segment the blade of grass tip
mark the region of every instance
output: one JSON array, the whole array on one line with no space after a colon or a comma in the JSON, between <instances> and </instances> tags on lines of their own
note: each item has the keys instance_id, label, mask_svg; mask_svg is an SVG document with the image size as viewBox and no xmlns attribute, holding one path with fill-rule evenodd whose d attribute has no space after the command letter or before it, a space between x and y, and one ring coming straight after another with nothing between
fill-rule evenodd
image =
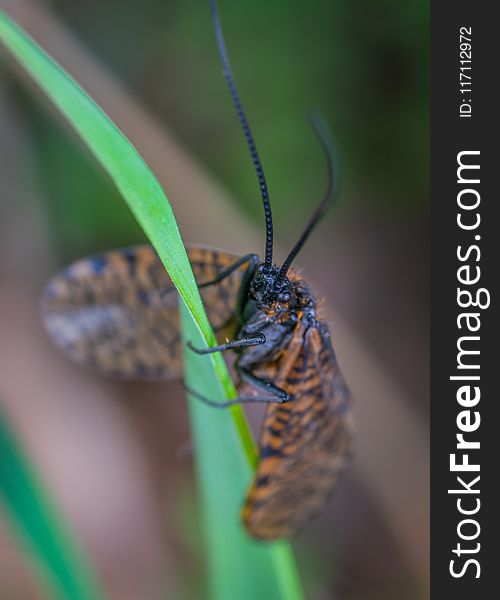
<instances>
[{"instance_id":1,"label":"blade of grass tip","mask_svg":"<svg viewBox=\"0 0 500 600\"><path fill-rule=\"evenodd\" d=\"M185 302L187 313L183 319L184 327L191 325L190 336L201 348L215 342L172 210L158 181L130 143L86 93L20 28L4 14L0 13L0 38L17 59L65 116L115 182L161 259ZM233 503L237 489L240 503L244 492L243 482L248 484L255 461L255 448L241 407L235 406L229 411L207 411L197 403L189 402L200 451L197 455L202 495L209 508L207 512L216 524L215 507L219 506L219 515L228 521L232 519L233 527L239 527L238 506ZM231 539L234 545L228 545L224 533L226 529L213 526L207 527L211 547L225 559L225 564L219 560L216 564L227 573L236 572L238 564L245 564L247 573L253 574L248 581L249 599L263 596L252 592L252 587L262 586L263 578L275 591L273 598L290 600L302 597L290 548L287 544L260 544L248 539L242 531ZM216 354L205 360L216 398L234 395L234 389L221 354ZM224 475L222 484L218 487L209 483L211 476L218 472ZM241 597L240 585L219 598ZM219 460L233 456L235 462L227 462L224 469L219 469ZM219 452L213 453L207 440L218 443ZM248 558L248 562L240 560L240 553ZM231 507L231 514L224 510L226 504ZM222 572L216 580L223 581ZM203 458L206 450L210 459Z\"/></svg>"},{"instance_id":2,"label":"blade of grass tip","mask_svg":"<svg viewBox=\"0 0 500 600\"><path fill-rule=\"evenodd\" d=\"M51 596L67 600L96 600L104 598L92 576L81 551L68 533L46 495L36 475L22 453L20 446L4 415L0 403L0 498L12 523L32 555L37 559L35 564L38 572L43 571L42 581L51 592Z\"/></svg>"},{"instance_id":3,"label":"blade of grass tip","mask_svg":"<svg viewBox=\"0 0 500 600\"><path fill-rule=\"evenodd\" d=\"M199 295L171 208L159 183L136 150L108 117L69 75L46 54L27 34L4 13L0 12L0 38L15 57L66 118L113 180L134 214L160 255L174 283L180 290L199 327L207 334L210 330L204 312L196 309L200 304Z\"/></svg>"}]
</instances>

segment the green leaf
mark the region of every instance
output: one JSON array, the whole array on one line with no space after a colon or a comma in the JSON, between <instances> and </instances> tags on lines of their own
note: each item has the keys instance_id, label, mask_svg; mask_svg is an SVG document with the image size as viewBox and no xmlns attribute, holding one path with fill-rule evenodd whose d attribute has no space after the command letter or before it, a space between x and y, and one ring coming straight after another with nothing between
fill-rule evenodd
<instances>
[{"instance_id":1,"label":"green leaf","mask_svg":"<svg viewBox=\"0 0 500 600\"><path fill-rule=\"evenodd\" d=\"M226 411L208 408L200 402L189 402L207 540L207 558L213 597L218 600L268 598L288 600L300 600L302 594L290 546L284 542L267 544L251 540L244 531L239 520L239 509L256 463L255 447L242 409L238 405ZM202 347L215 344L215 337L209 325L171 207L156 178L127 139L73 79L5 15L0 14L0 38L68 120L112 178L157 252L182 297L181 307L184 336ZM235 391L221 354L200 358L190 353L186 355L186 380L194 387L215 398L234 397Z\"/></svg>"},{"instance_id":2,"label":"green leaf","mask_svg":"<svg viewBox=\"0 0 500 600\"><path fill-rule=\"evenodd\" d=\"M301 599L300 587L289 544L285 542L268 544L251 539L244 531L239 515L243 499L252 477L253 467L244 451L238 431L234 424L234 416L231 410L210 407L193 398L188 398L198 475L204 512L204 520L207 542L207 558L210 570L212 597L218 600L253 600L257 598ZM200 390L209 398L224 398L228 396L227 388L217 378L206 356L197 355L185 347L185 379L189 387ZM185 305L181 305L182 332L186 339L197 346L202 345L202 339L189 316Z\"/></svg>"},{"instance_id":3,"label":"green leaf","mask_svg":"<svg viewBox=\"0 0 500 600\"><path fill-rule=\"evenodd\" d=\"M0 406L0 496L29 551L34 550L45 571L45 582L56 597L67 600L97 600L103 597L97 587L82 555L60 522L54 509L49 502L41 485L22 453L4 416Z\"/></svg>"}]
</instances>

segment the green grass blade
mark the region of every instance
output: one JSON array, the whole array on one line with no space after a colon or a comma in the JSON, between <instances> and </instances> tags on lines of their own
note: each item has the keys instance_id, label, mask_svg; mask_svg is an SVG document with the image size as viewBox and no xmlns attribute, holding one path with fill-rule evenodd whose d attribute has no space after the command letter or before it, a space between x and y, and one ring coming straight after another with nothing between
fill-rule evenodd
<instances>
[{"instance_id":1,"label":"green grass blade","mask_svg":"<svg viewBox=\"0 0 500 600\"><path fill-rule=\"evenodd\" d=\"M51 592L51 596L67 600L96 600L103 598L80 552L56 516L56 512L48 500L43 489L23 455L3 414L0 406L0 505L4 505L10 518L31 553L35 553L39 569L45 572L44 582Z\"/></svg>"},{"instance_id":2,"label":"green grass blade","mask_svg":"<svg viewBox=\"0 0 500 600\"><path fill-rule=\"evenodd\" d=\"M209 410L199 402L189 402L193 427L199 478L205 516L212 591L217 600L264 597L279 600L300 600L302 594L290 547L287 543L261 544L249 539L240 527L238 512L256 460L255 448L241 407L237 406L228 411ZM160 257L185 303L182 321L186 336L199 346L215 344L215 338L208 322L171 207L156 178L130 143L93 101L65 72L10 19L0 13L0 38L72 125L112 178ZM187 379L193 386L217 398L233 396L235 391L220 353L200 360L191 353L186 358Z\"/></svg>"},{"instance_id":3,"label":"green grass blade","mask_svg":"<svg viewBox=\"0 0 500 600\"><path fill-rule=\"evenodd\" d=\"M257 598L287 599L300 599L302 595L289 544L285 542L266 544L253 540L246 535L238 515L253 472L253 467L243 449L237 430L233 425L231 410L210 407L195 399L188 398L197 469L201 493L207 543L207 551L212 597L218 600L253 600ZM209 398L227 398L227 391L214 374L212 367L206 356L199 356L185 348L185 376L188 386L201 391ZM185 305L181 305L182 332L186 339L198 346L203 342L189 315Z\"/></svg>"}]
</instances>

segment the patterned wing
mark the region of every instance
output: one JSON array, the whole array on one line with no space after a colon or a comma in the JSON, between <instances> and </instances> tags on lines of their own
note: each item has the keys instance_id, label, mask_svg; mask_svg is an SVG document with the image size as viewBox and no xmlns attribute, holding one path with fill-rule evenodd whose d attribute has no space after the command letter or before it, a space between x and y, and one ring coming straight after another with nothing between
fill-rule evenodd
<instances>
[{"instance_id":1,"label":"patterned wing","mask_svg":"<svg viewBox=\"0 0 500 600\"><path fill-rule=\"evenodd\" d=\"M352 425L349 407L349 394L339 369L325 324L305 330L301 327L297 328L295 340L298 350L292 363L277 383L295 396L290 403L269 405L264 422L260 442L260 460L254 481L248 493L242 514L245 525L252 536L268 540L293 537L304 524L322 508L349 456ZM294 339L289 350L293 352Z\"/></svg>"},{"instance_id":2,"label":"patterned wing","mask_svg":"<svg viewBox=\"0 0 500 600\"><path fill-rule=\"evenodd\" d=\"M57 346L72 360L107 375L136 379L171 378L180 376L182 365L177 305L177 294L165 269L152 247L145 245L108 252L77 261L53 278L45 288L41 302L41 308L44 325ZM219 284L201 290L208 316L215 330L219 329L230 320L235 310L237 294L244 267L226 278ZM238 259L236 255L197 245L186 247L196 280L200 283L211 279Z\"/></svg>"}]
</instances>

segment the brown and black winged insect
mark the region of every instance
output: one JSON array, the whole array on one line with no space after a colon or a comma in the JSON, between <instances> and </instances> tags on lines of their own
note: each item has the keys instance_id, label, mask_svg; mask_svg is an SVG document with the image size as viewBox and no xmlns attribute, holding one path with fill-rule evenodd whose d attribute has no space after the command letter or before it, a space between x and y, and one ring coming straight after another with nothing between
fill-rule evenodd
<instances>
[{"instance_id":1,"label":"brown and black winged insect","mask_svg":"<svg viewBox=\"0 0 500 600\"><path fill-rule=\"evenodd\" d=\"M328 327L307 284L290 266L312 231L335 198L333 155L322 123L317 116L312 122L327 158L328 184L326 193L281 268L273 263L273 225L266 181L257 150L230 67L215 0L209 0L223 70L256 171L265 213L266 232L265 255L262 262L256 254L239 257L230 253L196 245L188 245L187 252L213 328L219 333L233 323L233 340L207 350L190 349L201 354L233 349L238 353L235 368L239 378L239 397L231 400L206 398L201 390L188 390L199 400L219 408L236 403L265 402L268 406L259 443L260 461L242 510L244 524L251 536L267 540L291 537L323 506L349 456L352 431L349 393L338 365ZM45 326L57 345L73 360L111 376L136 379L171 379L182 375L181 350L176 295L172 284L152 246L141 246L108 252L78 261L61 272L47 285L42 298L42 313Z\"/></svg>"}]
</instances>

